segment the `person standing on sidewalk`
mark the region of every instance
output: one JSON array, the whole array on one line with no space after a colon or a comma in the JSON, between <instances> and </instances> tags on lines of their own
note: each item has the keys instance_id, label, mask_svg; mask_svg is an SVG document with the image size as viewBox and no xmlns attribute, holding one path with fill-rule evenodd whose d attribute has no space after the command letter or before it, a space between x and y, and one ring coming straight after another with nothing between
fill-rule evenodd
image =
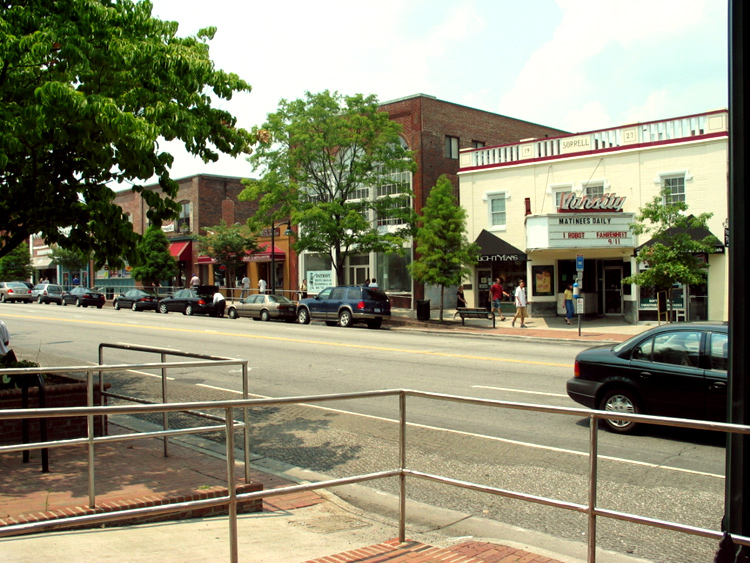
<instances>
[{"instance_id":1,"label":"person standing on sidewalk","mask_svg":"<svg viewBox=\"0 0 750 563\"><path fill-rule=\"evenodd\" d=\"M224 297L219 288L214 294L213 297L213 303L215 308L216 316L219 317L224 317L224 313L226 305L225 295Z\"/></svg>"},{"instance_id":2,"label":"person standing on sidewalk","mask_svg":"<svg viewBox=\"0 0 750 563\"><path fill-rule=\"evenodd\" d=\"M242 286L241 293L240 297L241 299L249 295L250 285L250 281L249 277L245 274L241 281Z\"/></svg>"},{"instance_id":3,"label":"person standing on sidewalk","mask_svg":"<svg viewBox=\"0 0 750 563\"><path fill-rule=\"evenodd\" d=\"M500 321L505 321L506 319L503 315L501 308L501 302L504 295L510 298L509 294L505 292L502 285L504 279L497 277L490 289L490 300L492 308L492 312L500 315Z\"/></svg>"},{"instance_id":4,"label":"person standing on sidewalk","mask_svg":"<svg viewBox=\"0 0 750 563\"><path fill-rule=\"evenodd\" d=\"M526 328L525 322L527 302L524 280L520 280L518 286L515 291L515 300L516 312L512 322L512 326L515 326L516 319L520 319L520 328Z\"/></svg>"},{"instance_id":5,"label":"person standing on sidewalk","mask_svg":"<svg viewBox=\"0 0 750 563\"><path fill-rule=\"evenodd\" d=\"M568 283L564 292L564 302L566 311L566 315L565 319L567 324L570 325L572 324L571 320L572 320L574 313L573 295L573 291L572 284Z\"/></svg>"}]
</instances>

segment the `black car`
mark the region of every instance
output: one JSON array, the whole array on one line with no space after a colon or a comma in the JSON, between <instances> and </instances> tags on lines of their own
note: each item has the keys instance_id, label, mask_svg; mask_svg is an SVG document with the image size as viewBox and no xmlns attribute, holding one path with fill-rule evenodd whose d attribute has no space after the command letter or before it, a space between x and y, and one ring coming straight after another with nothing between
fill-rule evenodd
<instances>
[{"instance_id":1,"label":"black car","mask_svg":"<svg viewBox=\"0 0 750 563\"><path fill-rule=\"evenodd\" d=\"M567 393L575 401L593 409L631 413L717 421L727 421L727 407L728 325L715 323L679 323L656 327L613 347L599 346L582 351L576 356L574 378L567 381ZM614 432L623 433L632 432L637 423L621 420L606 420L607 427Z\"/></svg>"},{"instance_id":2,"label":"black car","mask_svg":"<svg viewBox=\"0 0 750 563\"><path fill-rule=\"evenodd\" d=\"M213 303L213 296L218 290L218 286L212 285L197 286L197 289L186 289L178 290L173 294L160 300L158 306L158 312L165 314L169 312L180 312L186 315L204 314L214 316L218 315L216 306Z\"/></svg>"},{"instance_id":3,"label":"black car","mask_svg":"<svg viewBox=\"0 0 750 563\"><path fill-rule=\"evenodd\" d=\"M314 297L300 300L297 307L297 318L300 324L307 324L314 319L324 320L328 326L333 326L337 324L343 327L348 327L361 322L366 323L369 328L375 329L380 328L384 317L390 317L390 302L384 291L376 287L356 286L338 286L326 288Z\"/></svg>"},{"instance_id":4,"label":"black car","mask_svg":"<svg viewBox=\"0 0 750 563\"><path fill-rule=\"evenodd\" d=\"M62 296L62 305L74 304L79 307L95 306L100 309L104 306L106 299L104 294L94 289L78 286L68 292L64 292Z\"/></svg>"},{"instance_id":5,"label":"black car","mask_svg":"<svg viewBox=\"0 0 750 563\"><path fill-rule=\"evenodd\" d=\"M135 288L128 291L120 295L114 299L113 306L116 311L122 308L130 308L134 311L138 311L149 310L158 311L159 301L159 297L154 293Z\"/></svg>"}]
</instances>

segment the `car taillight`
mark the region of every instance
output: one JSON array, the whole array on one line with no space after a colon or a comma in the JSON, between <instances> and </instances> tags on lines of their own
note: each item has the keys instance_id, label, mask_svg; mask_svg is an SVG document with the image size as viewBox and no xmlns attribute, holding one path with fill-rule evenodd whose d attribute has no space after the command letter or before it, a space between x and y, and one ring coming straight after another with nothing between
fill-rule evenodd
<instances>
[{"instance_id":1,"label":"car taillight","mask_svg":"<svg viewBox=\"0 0 750 563\"><path fill-rule=\"evenodd\" d=\"M13 289L9 289L8 292L8 293L12 293L14 292Z\"/></svg>"},{"instance_id":2,"label":"car taillight","mask_svg":"<svg viewBox=\"0 0 750 563\"><path fill-rule=\"evenodd\" d=\"M202 306L206 304L204 300L202 299L201 299L197 302L199 303L197 304Z\"/></svg>"},{"instance_id":3,"label":"car taillight","mask_svg":"<svg viewBox=\"0 0 750 563\"><path fill-rule=\"evenodd\" d=\"M574 366L574 378L576 378L580 377L580 365L578 361L575 361Z\"/></svg>"},{"instance_id":4,"label":"car taillight","mask_svg":"<svg viewBox=\"0 0 750 563\"><path fill-rule=\"evenodd\" d=\"M365 309L366 305L364 301L359 301L357 304L357 308L361 310Z\"/></svg>"}]
</instances>

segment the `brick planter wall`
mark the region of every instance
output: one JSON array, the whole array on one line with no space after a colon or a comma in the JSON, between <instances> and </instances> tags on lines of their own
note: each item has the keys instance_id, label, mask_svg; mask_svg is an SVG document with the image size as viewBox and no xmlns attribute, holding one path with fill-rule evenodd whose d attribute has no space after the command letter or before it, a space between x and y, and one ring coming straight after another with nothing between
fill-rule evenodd
<instances>
[{"instance_id":1,"label":"brick planter wall","mask_svg":"<svg viewBox=\"0 0 750 563\"><path fill-rule=\"evenodd\" d=\"M87 386L78 380L59 376L54 376L61 383L49 383L45 385L47 407L75 407L86 406ZM47 419L47 436L49 441L87 437L87 417L76 417ZM22 420L1 420L0 425L0 445L22 444ZM0 394L0 410L22 408L22 389L1 389ZM30 419L29 424L29 440L32 442L41 441L39 419ZM39 408L39 393L37 387L29 387L28 408ZM106 435L106 417L95 417L95 436L101 436ZM94 404L99 406L100 394L96 385L94 395ZM109 384L105 384L105 388L109 388Z\"/></svg>"}]
</instances>

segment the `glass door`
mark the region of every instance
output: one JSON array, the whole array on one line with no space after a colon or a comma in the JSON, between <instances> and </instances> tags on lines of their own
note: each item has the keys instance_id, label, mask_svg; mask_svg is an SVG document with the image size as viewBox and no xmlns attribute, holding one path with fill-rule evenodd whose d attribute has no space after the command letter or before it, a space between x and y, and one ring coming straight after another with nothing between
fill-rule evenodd
<instances>
[{"instance_id":1,"label":"glass door","mask_svg":"<svg viewBox=\"0 0 750 563\"><path fill-rule=\"evenodd\" d=\"M623 269L619 266L608 266L604 268L603 286L604 302L604 315L622 315L622 285Z\"/></svg>"}]
</instances>

